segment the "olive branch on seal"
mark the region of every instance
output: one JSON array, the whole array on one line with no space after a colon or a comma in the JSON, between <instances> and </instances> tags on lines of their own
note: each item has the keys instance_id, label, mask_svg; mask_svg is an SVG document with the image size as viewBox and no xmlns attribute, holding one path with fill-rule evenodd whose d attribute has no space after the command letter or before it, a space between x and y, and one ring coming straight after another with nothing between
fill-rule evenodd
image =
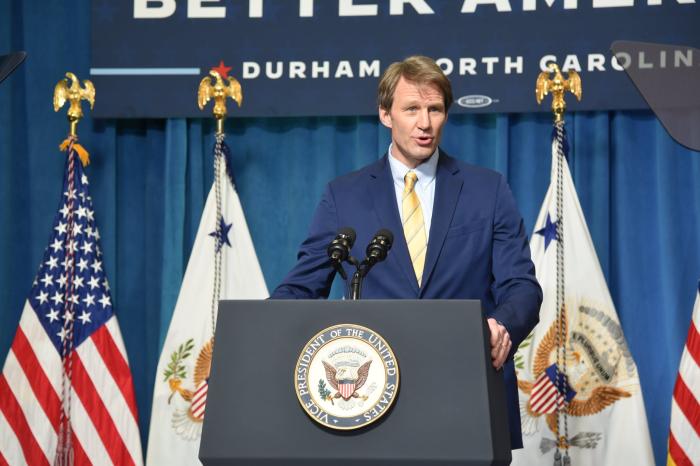
<instances>
[{"instance_id":1,"label":"olive branch on seal","mask_svg":"<svg viewBox=\"0 0 700 466\"><path fill-rule=\"evenodd\" d=\"M331 391L327 389L326 383L323 379L319 379L318 390L319 394L323 400L330 401L334 406L334 402L333 399L331 395Z\"/></svg>"},{"instance_id":2,"label":"olive branch on seal","mask_svg":"<svg viewBox=\"0 0 700 466\"><path fill-rule=\"evenodd\" d=\"M192 338L179 346L178 349L171 354L170 361L163 373L164 377L164 381L166 381L172 377L180 379L186 379L186 368L182 362L185 359L190 356L191 352L194 347L194 341Z\"/></svg>"}]
</instances>

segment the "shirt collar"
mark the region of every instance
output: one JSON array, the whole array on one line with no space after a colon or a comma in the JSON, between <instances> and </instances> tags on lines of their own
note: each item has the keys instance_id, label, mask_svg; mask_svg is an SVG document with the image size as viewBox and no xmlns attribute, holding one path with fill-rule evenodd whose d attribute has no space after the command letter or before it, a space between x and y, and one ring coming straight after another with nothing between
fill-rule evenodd
<instances>
[{"instance_id":1,"label":"shirt collar","mask_svg":"<svg viewBox=\"0 0 700 466\"><path fill-rule=\"evenodd\" d=\"M439 155L439 151L436 147L436 149L429 159L414 169L411 169L392 156L393 144L390 144L388 152L388 158L390 165L393 180L403 186L404 184L404 177L409 171L413 171L418 175L417 186L426 187L435 180Z\"/></svg>"}]
</instances>

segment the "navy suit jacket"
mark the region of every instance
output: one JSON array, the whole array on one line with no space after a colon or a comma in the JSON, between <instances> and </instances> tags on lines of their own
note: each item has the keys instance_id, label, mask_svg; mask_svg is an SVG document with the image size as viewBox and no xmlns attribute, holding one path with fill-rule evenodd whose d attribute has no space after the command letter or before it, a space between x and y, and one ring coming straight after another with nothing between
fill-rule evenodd
<instances>
[{"instance_id":1,"label":"navy suit jacket","mask_svg":"<svg viewBox=\"0 0 700 466\"><path fill-rule=\"evenodd\" d=\"M338 178L328 184L313 218L308 237L302 244L298 256L298 262L272 294L272 299L313 299L328 296L335 273L328 259L327 248L341 226L355 228L357 235L351 254L360 259L365 257L364 249L378 230L387 227L394 235L394 243L385 261L375 265L363 283L362 294L363 299L480 299L486 316L494 318L506 327L514 345L504 368L512 448L521 448L520 415L516 381L512 357L519 344L537 324L542 296L541 289L536 279L524 225L511 192L503 176L496 172L457 161L441 150L437 168L433 214L421 287L417 283L404 236L389 163L386 155L380 160L357 171ZM348 278L353 272L347 267Z\"/></svg>"}]
</instances>

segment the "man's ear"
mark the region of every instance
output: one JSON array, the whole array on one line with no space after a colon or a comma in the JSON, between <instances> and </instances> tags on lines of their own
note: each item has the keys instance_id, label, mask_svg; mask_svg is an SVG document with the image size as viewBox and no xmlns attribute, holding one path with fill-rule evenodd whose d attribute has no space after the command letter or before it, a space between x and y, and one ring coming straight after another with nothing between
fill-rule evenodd
<instances>
[{"instance_id":1,"label":"man's ear","mask_svg":"<svg viewBox=\"0 0 700 466\"><path fill-rule=\"evenodd\" d=\"M392 121L391 116L389 110L382 108L384 107L379 107L378 111L379 113L379 118L381 122L384 126L388 128L392 128Z\"/></svg>"}]
</instances>

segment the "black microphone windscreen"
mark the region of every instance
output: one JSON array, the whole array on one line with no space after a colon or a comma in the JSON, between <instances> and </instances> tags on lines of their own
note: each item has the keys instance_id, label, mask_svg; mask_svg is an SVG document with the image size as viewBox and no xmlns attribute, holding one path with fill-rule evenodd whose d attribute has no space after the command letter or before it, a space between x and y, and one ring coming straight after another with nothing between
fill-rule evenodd
<instances>
[{"instance_id":1,"label":"black microphone windscreen","mask_svg":"<svg viewBox=\"0 0 700 466\"><path fill-rule=\"evenodd\" d=\"M343 235L347 237L349 246L351 249L354 244L356 237L356 233L354 229L350 227L343 227L338 230L338 235Z\"/></svg>"},{"instance_id":2,"label":"black microphone windscreen","mask_svg":"<svg viewBox=\"0 0 700 466\"><path fill-rule=\"evenodd\" d=\"M389 247L393 244L393 234L390 230L386 229L381 229L376 233L375 237L381 236L385 237Z\"/></svg>"}]
</instances>

